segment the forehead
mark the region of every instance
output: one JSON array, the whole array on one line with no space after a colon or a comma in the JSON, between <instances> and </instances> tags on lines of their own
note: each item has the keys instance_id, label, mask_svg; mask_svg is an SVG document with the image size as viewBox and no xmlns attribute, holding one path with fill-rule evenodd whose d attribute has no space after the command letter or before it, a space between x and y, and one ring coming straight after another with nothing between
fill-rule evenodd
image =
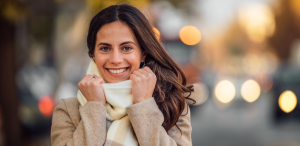
<instances>
[{"instance_id":1,"label":"forehead","mask_svg":"<svg viewBox=\"0 0 300 146\"><path fill-rule=\"evenodd\" d=\"M109 23L102 26L97 33L97 41L109 41L113 40L118 41L132 41L136 42L136 39L132 31L129 26L125 23L120 21L114 21L116 22Z\"/></svg>"}]
</instances>

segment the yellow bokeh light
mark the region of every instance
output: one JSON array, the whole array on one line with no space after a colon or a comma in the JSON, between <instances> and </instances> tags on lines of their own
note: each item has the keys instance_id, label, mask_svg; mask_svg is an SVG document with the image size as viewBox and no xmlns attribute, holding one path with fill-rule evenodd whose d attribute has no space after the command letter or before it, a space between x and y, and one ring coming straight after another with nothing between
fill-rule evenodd
<instances>
[{"instance_id":1,"label":"yellow bokeh light","mask_svg":"<svg viewBox=\"0 0 300 146\"><path fill-rule=\"evenodd\" d=\"M201 38L201 34L199 30L196 27L192 26L186 26L182 28L179 33L179 36L181 40L184 44L190 45L194 45L200 42Z\"/></svg>"},{"instance_id":2,"label":"yellow bokeh light","mask_svg":"<svg viewBox=\"0 0 300 146\"><path fill-rule=\"evenodd\" d=\"M193 89L194 87L194 92L192 92L189 98L191 98L195 100L196 102L195 104L191 104L194 103L190 100L187 100L187 102L191 105L198 105L203 104L206 100L207 102L208 96L208 90L206 85L202 83L197 83L192 85L194 85ZM184 93L184 96L186 97L190 94L188 93Z\"/></svg>"},{"instance_id":3,"label":"yellow bokeh light","mask_svg":"<svg viewBox=\"0 0 300 146\"><path fill-rule=\"evenodd\" d=\"M259 98L261 91L259 84L256 81L252 80L246 80L248 81L244 82L241 88L241 94L244 99L248 102L253 102Z\"/></svg>"},{"instance_id":4,"label":"yellow bokeh light","mask_svg":"<svg viewBox=\"0 0 300 146\"><path fill-rule=\"evenodd\" d=\"M231 82L227 80L224 80L220 82L216 85L214 92L216 97L220 102L224 103L228 103L234 98L235 94L236 91L234 86Z\"/></svg>"},{"instance_id":5,"label":"yellow bokeh light","mask_svg":"<svg viewBox=\"0 0 300 146\"><path fill-rule=\"evenodd\" d=\"M157 39L160 40L160 32L157 28L153 27L152 28L155 34Z\"/></svg>"},{"instance_id":6,"label":"yellow bokeh light","mask_svg":"<svg viewBox=\"0 0 300 146\"><path fill-rule=\"evenodd\" d=\"M239 9L239 22L241 26L245 31L249 37L249 38L255 42L263 42L265 39L273 34L275 30L275 17L270 7L266 5L258 3L255 3L251 4L245 5Z\"/></svg>"},{"instance_id":7,"label":"yellow bokeh light","mask_svg":"<svg viewBox=\"0 0 300 146\"><path fill-rule=\"evenodd\" d=\"M297 104L297 100L296 96L292 91L288 90L285 91L280 95L279 100L278 102L280 107L284 112L288 113L292 111L293 111Z\"/></svg>"}]
</instances>

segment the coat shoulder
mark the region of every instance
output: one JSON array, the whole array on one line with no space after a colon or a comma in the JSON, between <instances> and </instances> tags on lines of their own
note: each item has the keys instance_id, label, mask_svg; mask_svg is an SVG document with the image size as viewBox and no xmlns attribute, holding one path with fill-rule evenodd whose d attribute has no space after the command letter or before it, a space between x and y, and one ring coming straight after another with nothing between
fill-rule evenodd
<instances>
[{"instance_id":1,"label":"coat shoulder","mask_svg":"<svg viewBox=\"0 0 300 146\"><path fill-rule=\"evenodd\" d=\"M66 102L75 102L79 103L77 99L77 97L70 97L69 98L65 98L61 99L64 100Z\"/></svg>"},{"instance_id":2,"label":"coat shoulder","mask_svg":"<svg viewBox=\"0 0 300 146\"><path fill-rule=\"evenodd\" d=\"M73 97L69 98L66 98L62 99L62 103L63 102L65 103L65 107L67 111L67 112L72 120L75 126L76 126L76 128L79 123L81 119L79 111L80 105L79 100L78 102L77 97Z\"/></svg>"}]
</instances>

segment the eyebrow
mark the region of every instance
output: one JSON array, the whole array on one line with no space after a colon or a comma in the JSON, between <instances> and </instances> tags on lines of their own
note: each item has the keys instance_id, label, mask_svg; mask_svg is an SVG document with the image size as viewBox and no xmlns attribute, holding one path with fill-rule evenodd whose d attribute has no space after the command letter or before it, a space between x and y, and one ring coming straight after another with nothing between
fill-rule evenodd
<instances>
[{"instance_id":1,"label":"eyebrow","mask_svg":"<svg viewBox=\"0 0 300 146\"><path fill-rule=\"evenodd\" d=\"M121 42L120 47L122 45L131 43L137 46L136 43L135 43L131 41L127 41L122 43ZM98 47L100 45L111 46L111 44L103 42L101 42L96 46Z\"/></svg>"}]
</instances>

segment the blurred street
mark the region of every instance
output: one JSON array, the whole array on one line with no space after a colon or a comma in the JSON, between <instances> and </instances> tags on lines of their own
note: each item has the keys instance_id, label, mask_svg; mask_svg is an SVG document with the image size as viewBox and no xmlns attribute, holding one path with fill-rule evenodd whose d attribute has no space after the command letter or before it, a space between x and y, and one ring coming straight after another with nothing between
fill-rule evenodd
<instances>
[{"instance_id":1,"label":"blurred street","mask_svg":"<svg viewBox=\"0 0 300 146\"><path fill-rule=\"evenodd\" d=\"M192 138L194 146L267 146L300 146L300 126L299 121L289 120L283 123L276 123L272 118L274 108L272 104L274 99L271 94L262 94L260 98L253 103L249 104L242 100L233 103L225 109L217 108L212 98L200 107L192 107L192 114L191 121L193 129Z\"/></svg>"}]
</instances>

